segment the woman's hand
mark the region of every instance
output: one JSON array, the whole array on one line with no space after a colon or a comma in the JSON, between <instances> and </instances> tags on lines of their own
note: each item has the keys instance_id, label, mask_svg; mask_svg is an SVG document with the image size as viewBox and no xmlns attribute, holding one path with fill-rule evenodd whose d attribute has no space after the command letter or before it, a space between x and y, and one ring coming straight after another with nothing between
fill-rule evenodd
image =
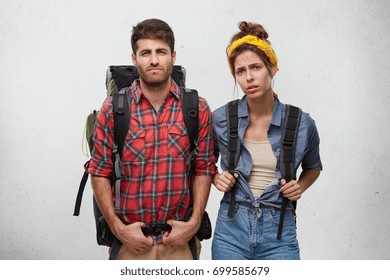
<instances>
[{"instance_id":1,"label":"woman's hand","mask_svg":"<svg viewBox=\"0 0 390 280\"><path fill-rule=\"evenodd\" d=\"M303 171L298 181L292 180L289 182L287 184L285 179L281 179L281 184L282 186L280 190L282 192L283 196L289 199L289 200L293 200L295 201L301 198L302 194L314 183L320 174L320 170L312 169L303 170Z\"/></svg>"},{"instance_id":2,"label":"woman's hand","mask_svg":"<svg viewBox=\"0 0 390 280\"><path fill-rule=\"evenodd\" d=\"M232 175L227 171L223 171L222 173L218 173L214 175L213 179L213 183L219 191L226 192L230 191L234 186L239 176L239 174L238 173L234 173L234 176Z\"/></svg>"},{"instance_id":3,"label":"woman's hand","mask_svg":"<svg viewBox=\"0 0 390 280\"><path fill-rule=\"evenodd\" d=\"M302 194L304 191L303 189L297 181L293 180L287 183L285 179L282 179L281 182L282 188L279 190L282 192L283 196L291 200L295 201L301 198Z\"/></svg>"}]
</instances>

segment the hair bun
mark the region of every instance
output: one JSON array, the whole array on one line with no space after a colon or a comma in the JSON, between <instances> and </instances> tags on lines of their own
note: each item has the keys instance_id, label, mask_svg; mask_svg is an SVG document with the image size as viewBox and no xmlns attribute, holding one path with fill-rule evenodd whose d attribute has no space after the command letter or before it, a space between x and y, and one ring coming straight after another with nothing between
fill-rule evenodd
<instances>
[{"instance_id":1,"label":"hair bun","mask_svg":"<svg viewBox=\"0 0 390 280\"><path fill-rule=\"evenodd\" d=\"M241 31L247 35L252 35L256 36L261 39L266 40L268 39L268 34L262 25L255 23L248 22L244 21L240 21L242 22L239 22L238 26Z\"/></svg>"}]
</instances>

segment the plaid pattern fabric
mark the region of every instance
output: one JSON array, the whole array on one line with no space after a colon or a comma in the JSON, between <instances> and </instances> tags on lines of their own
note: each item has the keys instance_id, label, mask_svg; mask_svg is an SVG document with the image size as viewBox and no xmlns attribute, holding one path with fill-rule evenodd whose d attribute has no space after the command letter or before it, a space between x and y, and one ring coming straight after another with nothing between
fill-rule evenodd
<instances>
[{"instance_id":1,"label":"plaid pattern fabric","mask_svg":"<svg viewBox=\"0 0 390 280\"><path fill-rule=\"evenodd\" d=\"M137 79L131 87L131 94L132 98L130 128L125 140L122 158L122 165L125 177L121 184L121 212L120 216L124 222L164 223L169 219L179 220L183 219L190 201L189 181L187 177L188 167L187 160L190 154L188 137L181 108L181 91L173 81L167 98L157 113L142 93ZM113 171L112 153L113 139L113 122L112 99L107 97L99 113L94 139L95 144L88 172L97 176L110 177ZM214 153L212 114L205 100L200 97L199 104L199 150L195 162L195 175L212 176L216 171Z\"/></svg>"}]
</instances>

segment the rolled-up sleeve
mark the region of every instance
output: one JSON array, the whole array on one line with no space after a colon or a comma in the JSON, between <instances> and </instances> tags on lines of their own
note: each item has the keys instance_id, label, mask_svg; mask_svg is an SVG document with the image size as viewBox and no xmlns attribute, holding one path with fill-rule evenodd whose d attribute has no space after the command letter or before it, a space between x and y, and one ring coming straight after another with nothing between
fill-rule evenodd
<instances>
[{"instance_id":1,"label":"rolled-up sleeve","mask_svg":"<svg viewBox=\"0 0 390 280\"><path fill-rule=\"evenodd\" d=\"M214 146L213 118L211 111L205 99L199 97L199 122L198 147L198 153L195 160L195 175L200 176L211 176L215 174L217 170L215 165Z\"/></svg>"},{"instance_id":2,"label":"rolled-up sleeve","mask_svg":"<svg viewBox=\"0 0 390 280\"><path fill-rule=\"evenodd\" d=\"M111 98L107 98L103 104L100 110L98 115L97 120L95 131L93 135L94 146L90 162L88 169L88 173L97 176L106 177L110 177L112 173L113 167L112 157L113 137L113 116L112 103Z\"/></svg>"},{"instance_id":3,"label":"rolled-up sleeve","mask_svg":"<svg viewBox=\"0 0 390 280\"><path fill-rule=\"evenodd\" d=\"M322 170L323 168L320 156L320 149L319 145L320 143L320 139L318 131L315 122L312 118L308 117L307 123L308 127L307 150L304 157L302 161L302 169L304 170L311 169Z\"/></svg>"}]
</instances>

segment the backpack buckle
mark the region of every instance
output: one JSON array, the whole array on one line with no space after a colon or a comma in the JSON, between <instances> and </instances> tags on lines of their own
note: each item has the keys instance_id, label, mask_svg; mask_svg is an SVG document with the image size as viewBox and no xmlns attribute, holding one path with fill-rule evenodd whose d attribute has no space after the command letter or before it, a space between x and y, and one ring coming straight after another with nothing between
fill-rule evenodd
<instances>
[{"instance_id":1,"label":"backpack buckle","mask_svg":"<svg viewBox=\"0 0 390 280\"><path fill-rule=\"evenodd\" d=\"M235 128L231 127L231 129L229 131L229 137L232 138L238 138L238 128Z\"/></svg>"},{"instance_id":2,"label":"backpack buckle","mask_svg":"<svg viewBox=\"0 0 390 280\"><path fill-rule=\"evenodd\" d=\"M115 156L118 152L118 147L116 143L114 141L114 144L112 148L113 149L113 153Z\"/></svg>"},{"instance_id":3,"label":"backpack buckle","mask_svg":"<svg viewBox=\"0 0 390 280\"><path fill-rule=\"evenodd\" d=\"M195 109L192 109L188 111L188 114L191 118L195 118L197 115L197 113Z\"/></svg>"},{"instance_id":4,"label":"backpack buckle","mask_svg":"<svg viewBox=\"0 0 390 280\"><path fill-rule=\"evenodd\" d=\"M282 143L282 149L288 151L290 151L294 149L294 140L290 141L292 140L289 140L285 139Z\"/></svg>"}]
</instances>

